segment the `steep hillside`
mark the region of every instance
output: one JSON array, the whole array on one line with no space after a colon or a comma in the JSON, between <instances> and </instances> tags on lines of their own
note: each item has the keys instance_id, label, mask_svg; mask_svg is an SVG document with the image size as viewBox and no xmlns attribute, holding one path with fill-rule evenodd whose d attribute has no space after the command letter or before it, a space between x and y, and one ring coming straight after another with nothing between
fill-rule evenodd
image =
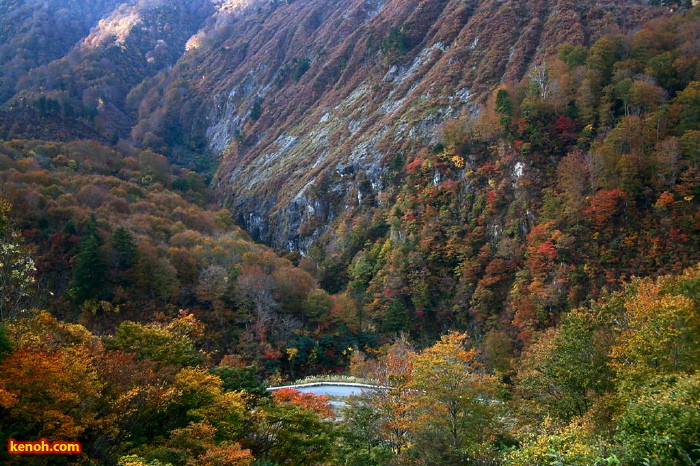
<instances>
[{"instance_id":1,"label":"steep hillside","mask_svg":"<svg viewBox=\"0 0 700 466\"><path fill-rule=\"evenodd\" d=\"M73 31L40 32L83 9L73 0L1 2L2 54L17 43L20 59L0 62L7 97L0 119L0 444L40 439L81 442L83 452L75 457L46 456L44 462L141 466L238 465L446 465L621 464L700 465L700 122L700 9L688 1L446 0L139 0L113 5L101 1ZM325 399L283 388L271 395L266 389L305 375L344 373L380 386L349 402L337 419ZM0 448L0 463L25 464L27 459Z\"/></svg>"},{"instance_id":2,"label":"steep hillside","mask_svg":"<svg viewBox=\"0 0 700 466\"><path fill-rule=\"evenodd\" d=\"M698 150L697 142L698 8L676 12L634 3L502 2L416 2L342 2L339 10L312 1L219 15L217 26L202 31L178 65L145 98L134 139L160 137L172 147L171 157L185 161L193 148L223 154L214 188L238 221L256 239L310 256L318 267L317 276L325 290L349 297L358 308L353 325L387 335L407 331L427 344L448 327L466 328L491 351L510 353L527 346L540 331L555 324L562 313L635 275L650 276L679 271L697 262Z\"/></svg>"},{"instance_id":3,"label":"steep hillside","mask_svg":"<svg viewBox=\"0 0 700 466\"><path fill-rule=\"evenodd\" d=\"M155 94L148 94L143 102L159 102L141 116L164 113L168 129L142 118L133 135L159 134L173 146L171 157L187 156L186 145L224 154L215 184L222 200L251 235L280 249L298 250L315 260L321 285L331 293L345 293L357 306L356 326L386 334L408 331L429 343L446 327L466 328L486 344L511 345L507 351L526 346L538 332L556 323L561 313L631 277L678 271L698 261L697 164L698 8L674 14L640 5L529 3L530 8L484 2L470 8L450 3L386 3L369 10L365 3L347 3L339 14L312 2L301 2L231 15L216 28L203 32ZM662 12L669 17L642 24L640 18ZM320 18L311 26L289 28L310 17ZM153 95L177 96L160 102Z\"/></svg>"},{"instance_id":4,"label":"steep hillside","mask_svg":"<svg viewBox=\"0 0 700 466\"><path fill-rule=\"evenodd\" d=\"M518 82L532 65L555 53L561 43L588 44L605 34L614 34L636 28L643 20L667 10L652 9L640 2L503 1L368 1L346 0L331 4L320 1L303 1L234 13L218 12L216 25L201 32L179 64L146 94L140 108L140 120L132 135L136 141L154 140L152 132L174 147L171 154L177 162L187 162L191 148L223 155L217 178L217 189L252 236L282 249L306 251L332 219L346 211L353 197L378 194L386 189L383 179L387 163L396 154L437 142L434 130L447 119L471 112L499 82Z\"/></svg>"},{"instance_id":5,"label":"steep hillside","mask_svg":"<svg viewBox=\"0 0 700 466\"><path fill-rule=\"evenodd\" d=\"M85 139L106 142L105 138L87 122L74 118L67 118L58 114L46 114L36 109L30 108L24 108L7 112L0 110L0 139L6 140L17 139L35 139L61 141L67 141Z\"/></svg>"}]
</instances>

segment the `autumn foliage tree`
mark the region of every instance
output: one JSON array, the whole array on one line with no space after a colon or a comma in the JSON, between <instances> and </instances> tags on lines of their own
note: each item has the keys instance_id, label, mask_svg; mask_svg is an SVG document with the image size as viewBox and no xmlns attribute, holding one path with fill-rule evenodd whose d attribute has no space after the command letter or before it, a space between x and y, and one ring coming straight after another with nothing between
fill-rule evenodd
<instances>
[{"instance_id":1,"label":"autumn foliage tree","mask_svg":"<svg viewBox=\"0 0 700 466\"><path fill-rule=\"evenodd\" d=\"M483 454L498 431L496 417L496 403L495 398L498 388L497 380L492 376L483 372L476 358L476 349L466 349L468 336L462 333L453 332L443 336L436 344L413 357L413 377L410 386L413 390L411 398L411 430L418 456L428 463L451 464L464 464Z\"/></svg>"}]
</instances>

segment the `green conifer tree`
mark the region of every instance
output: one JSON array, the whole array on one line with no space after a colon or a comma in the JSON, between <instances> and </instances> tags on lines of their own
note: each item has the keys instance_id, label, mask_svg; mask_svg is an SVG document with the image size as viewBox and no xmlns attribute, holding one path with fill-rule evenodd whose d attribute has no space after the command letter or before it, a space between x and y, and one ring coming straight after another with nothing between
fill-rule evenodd
<instances>
[{"instance_id":1,"label":"green conifer tree","mask_svg":"<svg viewBox=\"0 0 700 466\"><path fill-rule=\"evenodd\" d=\"M384 330L389 333L395 334L409 330L409 317L405 306L400 300L393 300L390 305L384 319Z\"/></svg>"},{"instance_id":2,"label":"green conifer tree","mask_svg":"<svg viewBox=\"0 0 700 466\"><path fill-rule=\"evenodd\" d=\"M114 252L114 266L119 271L124 271L133 267L136 263L138 259L138 253L136 243L133 236L129 231L122 227L118 227L112 234L110 240L110 245Z\"/></svg>"},{"instance_id":3,"label":"green conifer tree","mask_svg":"<svg viewBox=\"0 0 700 466\"><path fill-rule=\"evenodd\" d=\"M503 127L504 131L508 131L512 119L514 106L509 94L505 89L499 89L496 95L496 103L495 101L496 110L500 116L499 121Z\"/></svg>"},{"instance_id":4,"label":"green conifer tree","mask_svg":"<svg viewBox=\"0 0 700 466\"><path fill-rule=\"evenodd\" d=\"M80 303L90 299L104 299L108 297L109 291L107 287L108 269L108 265L104 252L101 247L102 241L97 230L97 221L93 213L88 222L80 243L76 266L74 271L73 282L71 289L71 293L74 299Z\"/></svg>"}]
</instances>

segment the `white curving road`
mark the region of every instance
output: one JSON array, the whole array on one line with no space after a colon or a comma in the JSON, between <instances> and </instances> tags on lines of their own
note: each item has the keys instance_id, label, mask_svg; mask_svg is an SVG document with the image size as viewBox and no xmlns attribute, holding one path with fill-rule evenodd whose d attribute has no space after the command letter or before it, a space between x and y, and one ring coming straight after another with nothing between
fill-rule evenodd
<instances>
[{"instance_id":1,"label":"white curving road","mask_svg":"<svg viewBox=\"0 0 700 466\"><path fill-rule=\"evenodd\" d=\"M304 393L311 393L318 396L341 397L346 397L354 395L358 395L364 392L386 389L386 387L375 385L351 383L327 382L320 382L318 383L313 383L275 387L271 387L266 390L271 391L275 391L284 388L289 388L297 390Z\"/></svg>"}]
</instances>

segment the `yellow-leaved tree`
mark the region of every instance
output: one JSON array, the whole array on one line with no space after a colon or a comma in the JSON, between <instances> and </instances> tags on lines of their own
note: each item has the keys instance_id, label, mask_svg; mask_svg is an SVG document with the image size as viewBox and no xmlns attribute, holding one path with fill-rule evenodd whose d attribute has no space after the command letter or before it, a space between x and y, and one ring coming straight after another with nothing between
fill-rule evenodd
<instances>
[{"instance_id":1,"label":"yellow-leaved tree","mask_svg":"<svg viewBox=\"0 0 700 466\"><path fill-rule=\"evenodd\" d=\"M696 448L700 442L700 415L697 408L700 401L700 378L696 369L700 366L700 267L696 266L677 276L664 277L654 282L646 280L637 283L632 295L625 302L624 313L620 316L617 339L611 350L611 364L617 376L619 398L622 403L622 411L616 416L617 430L615 439L621 446L625 460L632 464L695 464L700 460L700 451Z\"/></svg>"},{"instance_id":2,"label":"yellow-leaved tree","mask_svg":"<svg viewBox=\"0 0 700 466\"><path fill-rule=\"evenodd\" d=\"M637 291L625 304L625 314L620 318L616 343L611 350L612 364L623 392L634 396L634 390L643 385L653 378L662 374L685 373L694 371L700 361L700 321L696 304L687 296L671 292L672 283L665 283L663 279L656 283L646 280L639 283ZM691 281L690 274L700 275L697 269L692 269L684 275Z\"/></svg>"},{"instance_id":3,"label":"yellow-leaved tree","mask_svg":"<svg viewBox=\"0 0 700 466\"><path fill-rule=\"evenodd\" d=\"M498 386L496 378L483 372L476 359L476 351L465 347L468 340L467 333L450 332L435 344L413 357L412 400L411 406L413 414L411 428L414 454L427 464L467 464L486 451L496 432L496 415L498 404L496 397Z\"/></svg>"}]
</instances>

